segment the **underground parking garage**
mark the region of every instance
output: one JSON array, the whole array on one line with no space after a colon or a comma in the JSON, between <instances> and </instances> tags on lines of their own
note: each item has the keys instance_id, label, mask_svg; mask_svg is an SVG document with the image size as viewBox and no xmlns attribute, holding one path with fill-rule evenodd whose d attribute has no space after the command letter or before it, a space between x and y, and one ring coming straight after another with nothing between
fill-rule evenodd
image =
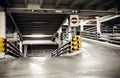
<instances>
[{"instance_id":1,"label":"underground parking garage","mask_svg":"<svg viewBox=\"0 0 120 78\"><path fill-rule=\"evenodd\" d=\"M106 0L0 0L0 78L57 78L120 78L120 48L120 0L111 0L110 1Z\"/></svg>"}]
</instances>

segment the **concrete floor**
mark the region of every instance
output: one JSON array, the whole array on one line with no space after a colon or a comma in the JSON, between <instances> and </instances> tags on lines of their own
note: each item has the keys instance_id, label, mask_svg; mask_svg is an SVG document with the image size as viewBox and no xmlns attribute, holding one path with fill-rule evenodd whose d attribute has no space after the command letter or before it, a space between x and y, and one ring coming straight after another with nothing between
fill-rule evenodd
<instances>
[{"instance_id":1,"label":"concrete floor","mask_svg":"<svg viewBox=\"0 0 120 78\"><path fill-rule=\"evenodd\" d=\"M18 59L0 60L0 78L120 78L120 48L106 45L104 44L102 44L88 40L83 40L83 45L82 49L83 53L79 55L71 57L52 57L48 56L44 57L36 57L24 58Z\"/></svg>"}]
</instances>

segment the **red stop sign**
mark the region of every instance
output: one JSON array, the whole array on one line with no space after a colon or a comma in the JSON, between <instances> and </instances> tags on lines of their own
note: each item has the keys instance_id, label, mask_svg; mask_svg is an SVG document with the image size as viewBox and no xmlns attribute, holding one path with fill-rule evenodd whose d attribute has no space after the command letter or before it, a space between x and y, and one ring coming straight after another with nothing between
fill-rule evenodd
<instances>
[{"instance_id":1,"label":"red stop sign","mask_svg":"<svg viewBox=\"0 0 120 78\"><path fill-rule=\"evenodd\" d=\"M72 17L71 22L74 24L78 23L77 22L77 18L76 17Z\"/></svg>"}]
</instances>

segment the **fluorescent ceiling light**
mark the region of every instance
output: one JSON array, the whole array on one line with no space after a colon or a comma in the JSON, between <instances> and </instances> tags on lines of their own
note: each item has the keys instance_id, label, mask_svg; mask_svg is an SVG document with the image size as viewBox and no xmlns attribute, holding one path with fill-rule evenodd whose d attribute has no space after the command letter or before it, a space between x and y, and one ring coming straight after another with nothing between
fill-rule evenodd
<instances>
[{"instance_id":1,"label":"fluorescent ceiling light","mask_svg":"<svg viewBox=\"0 0 120 78\"><path fill-rule=\"evenodd\" d=\"M44 22L36 21L35 22L31 22L31 23L40 24L44 24L49 22Z\"/></svg>"},{"instance_id":2,"label":"fluorescent ceiling light","mask_svg":"<svg viewBox=\"0 0 120 78\"><path fill-rule=\"evenodd\" d=\"M62 10L55 10L56 13L62 13Z\"/></svg>"},{"instance_id":3,"label":"fluorescent ceiling light","mask_svg":"<svg viewBox=\"0 0 120 78\"><path fill-rule=\"evenodd\" d=\"M52 40L25 40L24 39L23 44L53 44L53 45L58 43L54 42L50 41Z\"/></svg>"},{"instance_id":4,"label":"fluorescent ceiling light","mask_svg":"<svg viewBox=\"0 0 120 78\"><path fill-rule=\"evenodd\" d=\"M42 35L23 35L23 37L27 37L38 38L48 37L52 37L52 35L44 35L40 34Z\"/></svg>"}]
</instances>

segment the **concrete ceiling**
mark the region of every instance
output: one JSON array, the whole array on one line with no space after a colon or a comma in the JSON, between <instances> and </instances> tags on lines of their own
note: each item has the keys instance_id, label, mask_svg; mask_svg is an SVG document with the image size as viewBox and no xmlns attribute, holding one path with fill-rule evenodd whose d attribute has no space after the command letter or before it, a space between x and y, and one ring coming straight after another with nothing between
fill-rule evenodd
<instances>
[{"instance_id":1,"label":"concrete ceiling","mask_svg":"<svg viewBox=\"0 0 120 78\"><path fill-rule=\"evenodd\" d=\"M59 14L61 15L57 14L48 14L50 15L44 14L36 14L28 13L30 14L24 13L16 13L18 14L14 13L11 15L15 18L16 22L20 29L23 35L28 35L35 34L40 33L38 34L53 35L54 34L62 23L66 15L65 15Z\"/></svg>"},{"instance_id":2,"label":"concrete ceiling","mask_svg":"<svg viewBox=\"0 0 120 78\"><path fill-rule=\"evenodd\" d=\"M120 0L0 0L0 4L3 9L9 14L13 17L14 21L18 27L19 30L21 34L26 35L36 34L40 34L53 35L57 30L60 26L66 17L66 16L70 14L74 14L73 11L77 10L78 13L79 11L79 15L84 16L89 16L91 17L99 15L99 16L103 16L109 14L119 14L120 6ZM50 37L46 38L37 38L33 40L39 39L37 40L49 40L52 38ZM9 23L11 21L9 21L8 27L9 27L10 29L13 24ZM63 12L57 11L61 13L56 13L56 9L57 10L61 9L60 10L62 9L62 11ZM23 38L26 39L30 39L30 38ZM13 26L12 28L14 28Z\"/></svg>"},{"instance_id":3,"label":"concrete ceiling","mask_svg":"<svg viewBox=\"0 0 120 78\"><path fill-rule=\"evenodd\" d=\"M36 4L37 7L37 3L38 4L40 8L60 8L64 9L62 8L67 9L89 9L93 10L91 9L95 10L99 9L100 11L100 9L104 10L108 10L112 8L120 9L120 4L119 6L120 0L4 0L6 3L8 7L12 7L15 8L13 7L21 8L25 8L29 6L31 4Z\"/></svg>"}]
</instances>

